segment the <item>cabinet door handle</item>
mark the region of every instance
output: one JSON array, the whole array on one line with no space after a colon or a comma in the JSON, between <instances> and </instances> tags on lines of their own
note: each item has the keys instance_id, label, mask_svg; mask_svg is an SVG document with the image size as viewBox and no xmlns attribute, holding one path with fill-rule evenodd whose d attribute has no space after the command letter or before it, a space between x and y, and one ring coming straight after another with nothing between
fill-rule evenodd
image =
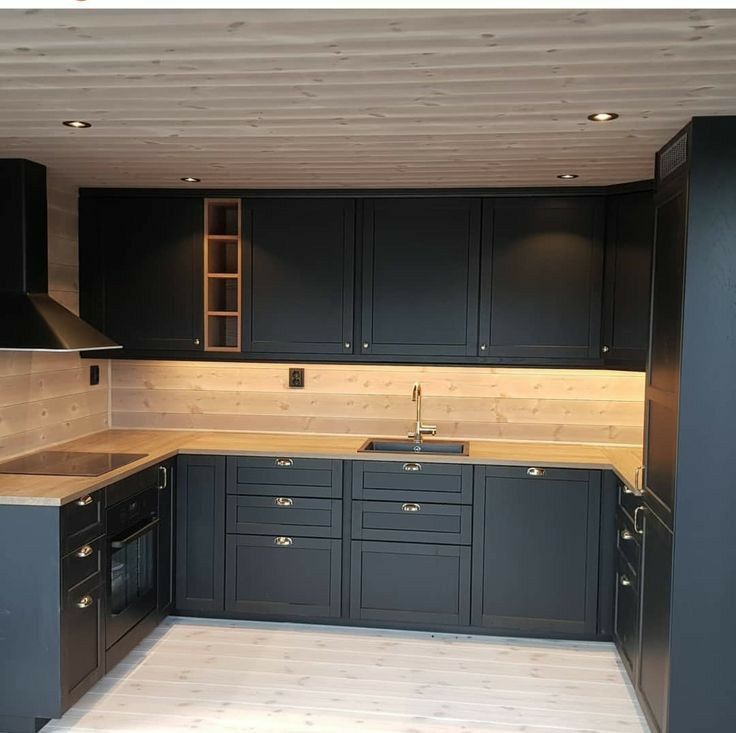
<instances>
[{"instance_id":1,"label":"cabinet door handle","mask_svg":"<svg viewBox=\"0 0 736 733\"><path fill-rule=\"evenodd\" d=\"M537 477L545 475L545 468L531 467L527 469L527 475Z\"/></svg>"},{"instance_id":2,"label":"cabinet door handle","mask_svg":"<svg viewBox=\"0 0 736 733\"><path fill-rule=\"evenodd\" d=\"M626 484L622 484L622 489L624 494L631 495L635 495L637 492L632 489L627 485Z\"/></svg>"},{"instance_id":3,"label":"cabinet door handle","mask_svg":"<svg viewBox=\"0 0 736 733\"><path fill-rule=\"evenodd\" d=\"M201 342L199 338L195 338L193 342L195 343L193 344L199 346Z\"/></svg>"},{"instance_id":4,"label":"cabinet door handle","mask_svg":"<svg viewBox=\"0 0 736 733\"><path fill-rule=\"evenodd\" d=\"M401 509L405 512L419 512L421 509L421 505L417 503L403 503Z\"/></svg>"},{"instance_id":5,"label":"cabinet door handle","mask_svg":"<svg viewBox=\"0 0 736 733\"><path fill-rule=\"evenodd\" d=\"M603 345L605 346L602 346L602 351L604 354L609 352L609 348L607 345Z\"/></svg>"},{"instance_id":6,"label":"cabinet door handle","mask_svg":"<svg viewBox=\"0 0 736 733\"><path fill-rule=\"evenodd\" d=\"M275 505L281 507L292 507L294 503L292 498L284 497L277 497L274 502Z\"/></svg>"},{"instance_id":7,"label":"cabinet door handle","mask_svg":"<svg viewBox=\"0 0 736 733\"><path fill-rule=\"evenodd\" d=\"M635 510L633 520L634 518L634 528L637 533L641 535L644 533L644 528L639 529L638 519L640 511L641 513L644 509L644 507L640 505Z\"/></svg>"},{"instance_id":8,"label":"cabinet door handle","mask_svg":"<svg viewBox=\"0 0 736 733\"><path fill-rule=\"evenodd\" d=\"M75 556L80 559L88 557L94 552L93 547L89 545L83 545L75 554Z\"/></svg>"},{"instance_id":9,"label":"cabinet door handle","mask_svg":"<svg viewBox=\"0 0 736 733\"><path fill-rule=\"evenodd\" d=\"M274 538L274 544L281 547L287 547L293 544L292 538L284 536L278 536Z\"/></svg>"},{"instance_id":10,"label":"cabinet door handle","mask_svg":"<svg viewBox=\"0 0 736 733\"><path fill-rule=\"evenodd\" d=\"M634 536L632 532L627 529L622 529L620 533L620 538L624 541L628 541L633 540Z\"/></svg>"},{"instance_id":11,"label":"cabinet door handle","mask_svg":"<svg viewBox=\"0 0 736 733\"><path fill-rule=\"evenodd\" d=\"M629 579L627 575L622 575L620 578L620 582L621 586L628 587L632 585L632 583L630 579Z\"/></svg>"},{"instance_id":12,"label":"cabinet door handle","mask_svg":"<svg viewBox=\"0 0 736 733\"><path fill-rule=\"evenodd\" d=\"M410 463L403 463L403 470L407 472L418 472L422 470L421 464L412 462Z\"/></svg>"},{"instance_id":13,"label":"cabinet door handle","mask_svg":"<svg viewBox=\"0 0 736 733\"><path fill-rule=\"evenodd\" d=\"M93 501L93 497L90 495L88 495L81 498L76 501L76 504L81 507L90 505Z\"/></svg>"},{"instance_id":14,"label":"cabinet door handle","mask_svg":"<svg viewBox=\"0 0 736 733\"><path fill-rule=\"evenodd\" d=\"M284 468L293 467L293 459L287 458L276 458L275 464L277 467Z\"/></svg>"},{"instance_id":15,"label":"cabinet door handle","mask_svg":"<svg viewBox=\"0 0 736 733\"><path fill-rule=\"evenodd\" d=\"M486 351L487 347L487 344L481 344L480 346L480 350L482 351Z\"/></svg>"},{"instance_id":16,"label":"cabinet door handle","mask_svg":"<svg viewBox=\"0 0 736 733\"><path fill-rule=\"evenodd\" d=\"M89 595L85 595L76 604L78 608L83 609L87 608L93 605L94 599Z\"/></svg>"},{"instance_id":17,"label":"cabinet door handle","mask_svg":"<svg viewBox=\"0 0 736 733\"><path fill-rule=\"evenodd\" d=\"M160 491L168 487L168 471L166 466L160 465L159 470L160 482L158 487Z\"/></svg>"}]
</instances>

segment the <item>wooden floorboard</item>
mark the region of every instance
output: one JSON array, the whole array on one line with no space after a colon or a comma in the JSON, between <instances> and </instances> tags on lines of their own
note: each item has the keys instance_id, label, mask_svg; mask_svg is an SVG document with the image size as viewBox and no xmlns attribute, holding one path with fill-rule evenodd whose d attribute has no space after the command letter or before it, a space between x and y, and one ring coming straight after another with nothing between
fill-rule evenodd
<instances>
[{"instance_id":1,"label":"wooden floorboard","mask_svg":"<svg viewBox=\"0 0 736 733\"><path fill-rule=\"evenodd\" d=\"M355 730L364 733L627 733L649 731L612 644L484 637L329 627L174 619L167 620L63 717L47 726L50 732L171 733L178 731L265 733L342 733Z\"/></svg>"}]
</instances>

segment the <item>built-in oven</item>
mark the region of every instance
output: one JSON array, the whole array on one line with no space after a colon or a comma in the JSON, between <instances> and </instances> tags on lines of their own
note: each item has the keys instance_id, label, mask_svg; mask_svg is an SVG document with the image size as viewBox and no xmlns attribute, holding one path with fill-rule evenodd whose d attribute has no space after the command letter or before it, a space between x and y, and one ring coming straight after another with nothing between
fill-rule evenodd
<instances>
[{"instance_id":1,"label":"built-in oven","mask_svg":"<svg viewBox=\"0 0 736 733\"><path fill-rule=\"evenodd\" d=\"M119 641L140 622L157 608L158 538L159 523L158 512L158 488L153 486L131 494L126 490L116 497L117 501L107 507L108 565L106 635L106 646L108 650Z\"/></svg>"}]
</instances>

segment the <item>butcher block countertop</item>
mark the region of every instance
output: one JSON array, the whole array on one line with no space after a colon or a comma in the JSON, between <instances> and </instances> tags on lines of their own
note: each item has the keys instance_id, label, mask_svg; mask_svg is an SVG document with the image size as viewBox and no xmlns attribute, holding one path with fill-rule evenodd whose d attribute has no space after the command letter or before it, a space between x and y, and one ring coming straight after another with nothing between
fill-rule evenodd
<instances>
[{"instance_id":1,"label":"butcher block countertop","mask_svg":"<svg viewBox=\"0 0 736 733\"><path fill-rule=\"evenodd\" d=\"M0 504L11 505L60 506L177 454L203 454L299 457L396 461L404 460L404 454L357 453L367 436L331 436L300 434L276 434L233 432L127 430L107 430L50 448L54 450L146 453L146 457L97 477L80 477L8 474L0 475ZM469 441L469 456L421 454L421 461L430 462L508 465L536 465L550 467L614 470L619 477L633 488L635 470L642 462L641 448L584 444L502 441Z\"/></svg>"}]
</instances>

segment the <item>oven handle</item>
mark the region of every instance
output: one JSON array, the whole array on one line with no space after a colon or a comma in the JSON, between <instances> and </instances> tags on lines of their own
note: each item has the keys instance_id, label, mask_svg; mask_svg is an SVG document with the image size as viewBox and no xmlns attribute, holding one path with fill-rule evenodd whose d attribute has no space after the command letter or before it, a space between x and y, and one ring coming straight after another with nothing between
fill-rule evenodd
<instances>
[{"instance_id":1,"label":"oven handle","mask_svg":"<svg viewBox=\"0 0 736 733\"><path fill-rule=\"evenodd\" d=\"M156 518L133 532L129 535L121 539L111 541L111 547L114 549L121 549L149 532L158 526L161 521L157 518Z\"/></svg>"}]
</instances>

